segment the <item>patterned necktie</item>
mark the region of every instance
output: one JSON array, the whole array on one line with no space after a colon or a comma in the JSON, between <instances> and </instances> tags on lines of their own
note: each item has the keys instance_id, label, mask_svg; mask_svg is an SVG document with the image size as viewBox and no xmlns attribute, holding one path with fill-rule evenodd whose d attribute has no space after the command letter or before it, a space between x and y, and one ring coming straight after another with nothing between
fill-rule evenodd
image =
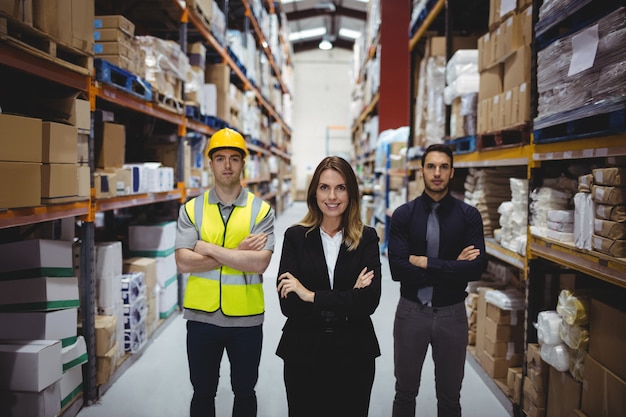
<instances>
[{"instance_id":1,"label":"patterned necktie","mask_svg":"<svg viewBox=\"0 0 626 417\"><path fill-rule=\"evenodd\" d=\"M427 256L433 258L438 257L439 249L439 242L440 234L439 221L437 211L440 203L433 203L431 206L431 211L429 214L427 222L427 231L426 235L427 245ZM418 291L418 297L422 304L431 305L433 286L420 288Z\"/></svg>"}]
</instances>

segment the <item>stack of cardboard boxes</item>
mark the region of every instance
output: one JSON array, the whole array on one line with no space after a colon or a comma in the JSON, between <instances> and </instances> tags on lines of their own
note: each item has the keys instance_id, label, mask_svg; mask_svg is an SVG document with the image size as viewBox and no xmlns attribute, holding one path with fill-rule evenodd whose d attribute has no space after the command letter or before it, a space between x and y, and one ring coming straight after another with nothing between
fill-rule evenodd
<instances>
[{"instance_id":1,"label":"stack of cardboard boxes","mask_svg":"<svg viewBox=\"0 0 626 417\"><path fill-rule=\"evenodd\" d=\"M527 348L526 359L527 371L522 383L523 400L521 405L523 409L529 417L546 417L546 404L548 389L549 376L551 367L541 358L541 348L539 344L528 344ZM516 384L515 390L520 390Z\"/></svg>"},{"instance_id":2,"label":"stack of cardboard boxes","mask_svg":"<svg viewBox=\"0 0 626 417\"><path fill-rule=\"evenodd\" d=\"M489 32L482 36L478 41L480 79L479 84L477 132L482 133L493 132L526 123L530 120L530 83L532 24L532 2L527 0L520 1L516 8L516 1L491 0L490 5Z\"/></svg>"},{"instance_id":3,"label":"stack of cardboard boxes","mask_svg":"<svg viewBox=\"0 0 626 417\"><path fill-rule=\"evenodd\" d=\"M96 16L94 20L94 30L93 34L95 39L94 52L96 57L107 61L118 67L128 71L134 74L140 74L143 63L142 57L140 53L140 49L135 47L133 43L135 29L135 25L123 16L119 15L110 15L108 16Z\"/></svg>"},{"instance_id":4,"label":"stack of cardboard boxes","mask_svg":"<svg viewBox=\"0 0 626 417\"><path fill-rule=\"evenodd\" d=\"M178 306L178 273L174 253L176 230L176 222L169 221L158 224L139 224L129 226L129 255L135 257L146 257L153 258L156 263L156 283L155 287L158 316L161 320L169 317ZM151 296L149 288L147 294Z\"/></svg>"},{"instance_id":5,"label":"stack of cardboard boxes","mask_svg":"<svg viewBox=\"0 0 626 417\"><path fill-rule=\"evenodd\" d=\"M84 100L70 98L63 101L69 114L68 123L63 123L7 114L0 114L0 131L9 132L0 136L0 173L3 178L11 178L11 181L3 181L0 185L0 208L13 208L37 206L43 204L83 200L89 198L89 168L87 164L87 136L85 132L89 132L90 120L89 103Z\"/></svg>"},{"instance_id":6,"label":"stack of cardboard boxes","mask_svg":"<svg viewBox=\"0 0 626 417\"><path fill-rule=\"evenodd\" d=\"M0 245L0 403L9 407L7 415L22 415L55 416L60 409L77 397L81 390L82 382L82 366L87 360L87 352L84 340L77 330L79 295L78 281L72 267L72 242L41 239L33 239Z\"/></svg>"}]
</instances>

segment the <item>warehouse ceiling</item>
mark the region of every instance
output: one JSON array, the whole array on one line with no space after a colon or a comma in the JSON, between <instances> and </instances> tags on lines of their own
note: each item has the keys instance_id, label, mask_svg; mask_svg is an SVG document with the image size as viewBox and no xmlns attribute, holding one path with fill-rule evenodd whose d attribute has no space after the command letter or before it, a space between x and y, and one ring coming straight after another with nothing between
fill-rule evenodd
<instances>
[{"instance_id":1,"label":"warehouse ceiling","mask_svg":"<svg viewBox=\"0 0 626 417\"><path fill-rule=\"evenodd\" d=\"M274 2L276 12L286 17L291 44L295 53L308 50L317 49L321 40L328 36L334 47L352 50L355 38L365 32L368 4L368 0L282 0ZM137 35L150 34L166 39L176 40L179 34L180 16L180 9L173 0L95 0L96 14L122 14L135 23ZM243 29L245 9L241 0L228 0L229 20L229 27ZM201 39L200 35L193 27L189 27L190 41Z\"/></svg>"},{"instance_id":2,"label":"warehouse ceiling","mask_svg":"<svg viewBox=\"0 0 626 417\"><path fill-rule=\"evenodd\" d=\"M291 41L295 53L318 48L319 43L326 37L330 40L334 47L352 50L355 38L358 34L363 34L365 29L368 4L368 0L282 0L278 6L286 14Z\"/></svg>"}]
</instances>

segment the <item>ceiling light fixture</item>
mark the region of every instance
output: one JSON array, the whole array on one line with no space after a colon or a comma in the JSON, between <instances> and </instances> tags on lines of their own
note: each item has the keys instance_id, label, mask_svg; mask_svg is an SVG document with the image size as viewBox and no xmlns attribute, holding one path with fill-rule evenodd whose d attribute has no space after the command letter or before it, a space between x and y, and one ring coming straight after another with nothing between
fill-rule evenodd
<instances>
[{"instance_id":1,"label":"ceiling light fixture","mask_svg":"<svg viewBox=\"0 0 626 417\"><path fill-rule=\"evenodd\" d=\"M327 39L325 38L321 40L318 46L319 49L322 50L330 50L333 48L333 44Z\"/></svg>"}]
</instances>

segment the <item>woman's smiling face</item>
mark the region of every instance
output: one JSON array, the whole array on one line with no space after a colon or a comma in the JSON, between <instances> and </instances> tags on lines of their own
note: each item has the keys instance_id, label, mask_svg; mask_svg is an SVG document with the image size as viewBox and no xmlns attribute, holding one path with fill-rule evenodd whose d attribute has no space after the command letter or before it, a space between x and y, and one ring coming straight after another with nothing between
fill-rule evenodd
<instances>
[{"instance_id":1,"label":"woman's smiling face","mask_svg":"<svg viewBox=\"0 0 626 417\"><path fill-rule=\"evenodd\" d=\"M345 180L339 172L333 169L326 169L321 173L318 186L316 192L316 197L318 206L325 217L340 217L347 209L349 197Z\"/></svg>"}]
</instances>

